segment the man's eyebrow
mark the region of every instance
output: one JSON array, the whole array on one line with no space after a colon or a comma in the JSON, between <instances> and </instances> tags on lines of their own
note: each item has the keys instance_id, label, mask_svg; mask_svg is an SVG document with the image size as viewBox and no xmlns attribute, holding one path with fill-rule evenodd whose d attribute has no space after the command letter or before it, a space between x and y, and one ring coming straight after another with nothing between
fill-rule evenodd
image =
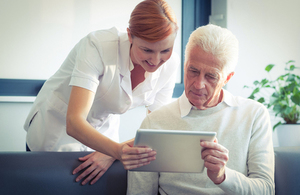
<instances>
[{"instance_id":1,"label":"man's eyebrow","mask_svg":"<svg viewBox=\"0 0 300 195\"><path fill-rule=\"evenodd\" d=\"M198 72L199 70L191 65L190 64L189 69L197 70Z\"/></svg>"}]
</instances>

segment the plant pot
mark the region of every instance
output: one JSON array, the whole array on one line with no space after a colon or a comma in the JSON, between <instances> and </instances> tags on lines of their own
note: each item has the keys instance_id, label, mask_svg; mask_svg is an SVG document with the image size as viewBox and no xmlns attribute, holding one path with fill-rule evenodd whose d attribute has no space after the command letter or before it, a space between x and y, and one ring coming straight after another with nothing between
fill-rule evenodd
<instances>
[{"instance_id":1,"label":"plant pot","mask_svg":"<svg viewBox=\"0 0 300 195\"><path fill-rule=\"evenodd\" d=\"M300 123L296 123L298 124L284 124L280 125L277 127L276 128L277 133L278 141L279 146L283 147L284 146L300 146Z\"/></svg>"}]
</instances>

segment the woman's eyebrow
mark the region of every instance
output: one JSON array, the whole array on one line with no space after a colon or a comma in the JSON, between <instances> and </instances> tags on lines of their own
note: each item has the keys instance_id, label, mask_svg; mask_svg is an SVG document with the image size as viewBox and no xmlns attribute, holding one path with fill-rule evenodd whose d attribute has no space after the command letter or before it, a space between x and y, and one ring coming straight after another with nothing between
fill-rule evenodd
<instances>
[{"instance_id":1,"label":"woman's eyebrow","mask_svg":"<svg viewBox=\"0 0 300 195\"><path fill-rule=\"evenodd\" d=\"M152 49L142 46L138 47L141 49L147 50L151 50L152 52Z\"/></svg>"},{"instance_id":2,"label":"woman's eyebrow","mask_svg":"<svg viewBox=\"0 0 300 195\"><path fill-rule=\"evenodd\" d=\"M167 48L161 51L170 50L171 50L172 47L168 48Z\"/></svg>"}]
</instances>

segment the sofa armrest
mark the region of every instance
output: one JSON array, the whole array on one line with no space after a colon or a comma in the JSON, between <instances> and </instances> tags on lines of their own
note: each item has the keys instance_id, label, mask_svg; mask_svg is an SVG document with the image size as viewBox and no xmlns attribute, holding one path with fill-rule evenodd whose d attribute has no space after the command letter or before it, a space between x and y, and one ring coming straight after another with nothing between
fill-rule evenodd
<instances>
[{"instance_id":1,"label":"sofa armrest","mask_svg":"<svg viewBox=\"0 0 300 195\"><path fill-rule=\"evenodd\" d=\"M83 186L79 183L74 182L76 178L81 172L75 175L72 175L72 171L82 163L77 159L91 153L89 152L0 152L0 194L41 194L45 195L50 194L110 194L126 194L127 186L127 172L120 161L115 161L103 176L93 185L88 185Z\"/></svg>"},{"instance_id":2,"label":"sofa armrest","mask_svg":"<svg viewBox=\"0 0 300 195\"><path fill-rule=\"evenodd\" d=\"M285 195L289 194L290 195L299 194L300 190L300 184L299 186L300 180L300 146L296 146L298 147L276 147L274 148L275 156L275 194L278 195Z\"/></svg>"}]
</instances>

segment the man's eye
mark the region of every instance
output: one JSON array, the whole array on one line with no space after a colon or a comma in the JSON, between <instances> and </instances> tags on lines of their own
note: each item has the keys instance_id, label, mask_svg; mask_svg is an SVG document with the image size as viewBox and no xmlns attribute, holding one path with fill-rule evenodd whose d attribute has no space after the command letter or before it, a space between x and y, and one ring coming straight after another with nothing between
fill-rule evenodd
<instances>
[{"instance_id":1,"label":"man's eye","mask_svg":"<svg viewBox=\"0 0 300 195\"><path fill-rule=\"evenodd\" d=\"M191 69L188 71L191 76L196 76L200 73L196 70Z\"/></svg>"},{"instance_id":2,"label":"man's eye","mask_svg":"<svg viewBox=\"0 0 300 195\"><path fill-rule=\"evenodd\" d=\"M161 51L161 53L167 53L171 50L170 49L166 49L166 50Z\"/></svg>"},{"instance_id":3,"label":"man's eye","mask_svg":"<svg viewBox=\"0 0 300 195\"><path fill-rule=\"evenodd\" d=\"M207 75L206 77L211 80L216 80L218 78L215 76L211 75Z\"/></svg>"},{"instance_id":4,"label":"man's eye","mask_svg":"<svg viewBox=\"0 0 300 195\"><path fill-rule=\"evenodd\" d=\"M146 49L143 50L148 53L152 52L152 50Z\"/></svg>"}]
</instances>

